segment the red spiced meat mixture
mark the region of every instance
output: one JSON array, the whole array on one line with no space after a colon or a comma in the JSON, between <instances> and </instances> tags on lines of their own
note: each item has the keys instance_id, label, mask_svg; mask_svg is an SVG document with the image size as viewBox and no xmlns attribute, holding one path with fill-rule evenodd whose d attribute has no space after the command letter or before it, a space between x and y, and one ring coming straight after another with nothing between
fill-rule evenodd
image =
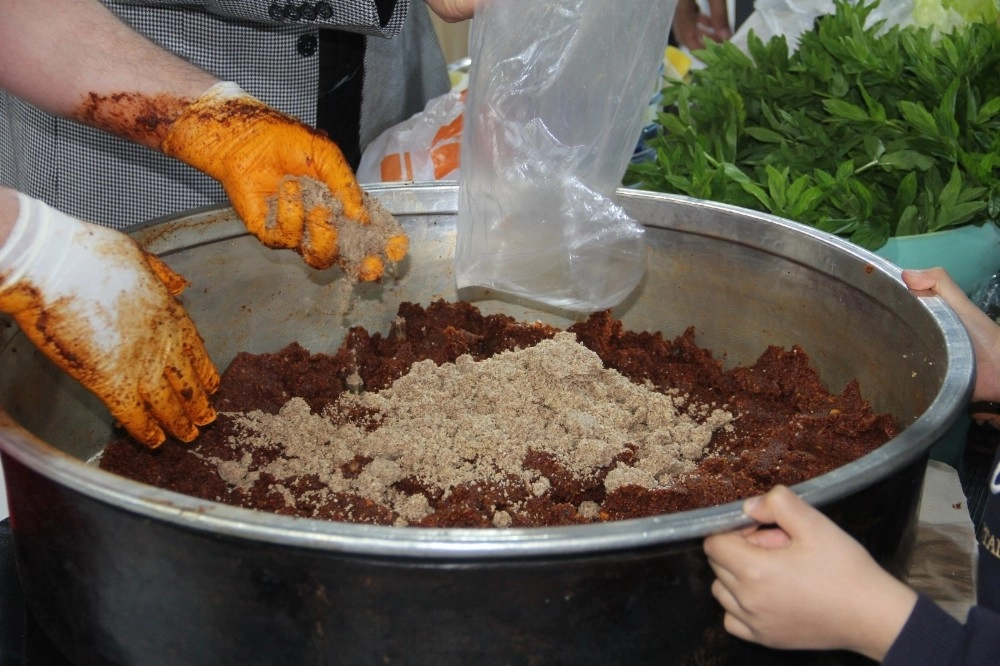
<instances>
[{"instance_id":1,"label":"red spiced meat mixture","mask_svg":"<svg viewBox=\"0 0 1000 666\"><path fill-rule=\"evenodd\" d=\"M141 482L205 499L281 514L360 523L433 527L519 527L563 525L635 518L711 506L762 493L777 483L795 484L848 463L886 442L899 431L892 415L873 413L853 380L838 395L826 391L802 348L768 348L753 365L725 370L711 352L696 346L693 328L670 341L658 333L628 331L608 313L597 313L563 331L540 323L522 323L504 315L483 316L472 304L436 301L427 307L405 302L387 335L353 327L336 354L311 354L294 342L275 354L239 354L225 372L215 402L220 417L190 445L171 441L152 451L126 437L109 443L100 460L101 468Z\"/></svg>"}]
</instances>

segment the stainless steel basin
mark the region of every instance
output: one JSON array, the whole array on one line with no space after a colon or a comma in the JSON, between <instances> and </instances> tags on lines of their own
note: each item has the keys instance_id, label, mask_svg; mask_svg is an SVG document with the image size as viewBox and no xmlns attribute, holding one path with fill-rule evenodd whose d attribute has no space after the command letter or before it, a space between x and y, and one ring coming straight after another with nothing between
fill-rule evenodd
<instances>
[{"instance_id":1,"label":"stainless steel basin","mask_svg":"<svg viewBox=\"0 0 1000 666\"><path fill-rule=\"evenodd\" d=\"M13 327L0 336L0 403L8 415L0 426L0 441L20 573L31 606L58 643L77 663L283 663L647 663L672 655L676 664L706 653L734 656L758 650L722 635L719 610L707 592L711 575L700 549L702 536L746 523L738 503L639 520L549 529L449 530L349 525L257 513L136 484L86 464L112 436L111 419L98 401L47 362ZM887 568L901 573L909 553L926 453L963 410L973 379L972 347L957 317L938 297L913 297L892 264L843 240L785 220L725 205L622 189L618 201L647 228L647 275L633 294L613 312L630 328L677 334L693 324L699 342L731 365L753 362L768 345L803 345L832 391L854 377L876 410L894 413L904 428L900 435L868 456L795 488L857 536ZM264 249L228 208L205 209L144 225L132 235L192 282L182 298L220 368L241 351L273 351L294 340L317 353L336 350L349 325L387 331L400 301L471 300L483 310L566 326L578 316L477 288L456 293L452 274L457 188L452 183L371 187L411 236L411 254L382 285L363 285L346 299L339 271L310 270L295 253Z\"/></svg>"}]
</instances>

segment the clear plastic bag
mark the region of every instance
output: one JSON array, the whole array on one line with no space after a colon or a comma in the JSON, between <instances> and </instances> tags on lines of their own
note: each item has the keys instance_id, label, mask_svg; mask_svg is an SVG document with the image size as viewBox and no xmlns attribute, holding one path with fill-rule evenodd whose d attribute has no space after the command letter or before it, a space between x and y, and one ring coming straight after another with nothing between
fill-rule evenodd
<instances>
[{"instance_id":1,"label":"clear plastic bag","mask_svg":"<svg viewBox=\"0 0 1000 666\"><path fill-rule=\"evenodd\" d=\"M1000 324L1000 273L994 273L988 278L982 281L973 291L970 297L971 301L999 324Z\"/></svg>"},{"instance_id":2,"label":"clear plastic bag","mask_svg":"<svg viewBox=\"0 0 1000 666\"><path fill-rule=\"evenodd\" d=\"M585 0L535 0L531 2L490 2L479 5L470 36L471 68L462 141L455 275L458 287L486 287L569 310L587 312L610 308L622 301L640 281L645 270L644 229L612 200L642 130L643 114L655 90L676 2L659 0L631 0L625 4Z\"/></svg>"}]
</instances>

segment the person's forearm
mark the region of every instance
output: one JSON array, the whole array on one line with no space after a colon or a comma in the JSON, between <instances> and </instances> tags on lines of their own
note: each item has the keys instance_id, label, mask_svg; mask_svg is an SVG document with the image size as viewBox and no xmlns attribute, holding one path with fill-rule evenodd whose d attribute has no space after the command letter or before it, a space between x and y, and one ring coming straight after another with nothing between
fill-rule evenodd
<instances>
[{"instance_id":1,"label":"person's forearm","mask_svg":"<svg viewBox=\"0 0 1000 666\"><path fill-rule=\"evenodd\" d=\"M74 119L158 149L167 128L186 106L217 81L215 77L161 48L127 26L96 0L47 0L42 8L36 0L0 0L0 86L51 113Z\"/></svg>"}]
</instances>

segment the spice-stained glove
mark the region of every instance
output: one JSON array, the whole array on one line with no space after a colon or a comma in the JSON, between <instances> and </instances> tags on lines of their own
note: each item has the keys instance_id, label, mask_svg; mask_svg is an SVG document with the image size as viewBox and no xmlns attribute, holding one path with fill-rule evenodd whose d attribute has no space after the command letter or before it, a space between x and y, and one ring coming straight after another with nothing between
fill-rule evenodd
<instances>
[{"instance_id":1,"label":"spice-stained glove","mask_svg":"<svg viewBox=\"0 0 1000 666\"><path fill-rule=\"evenodd\" d=\"M163 443L167 433L185 442L197 437L198 427L214 421L216 414L207 397L218 388L219 376L194 325L175 296L187 285L185 280L122 233L72 218L30 197L18 193L19 215L7 240L0 249L0 310L14 316L24 334L51 360L101 399L114 417L135 439L153 448Z\"/></svg>"},{"instance_id":2,"label":"spice-stained glove","mask_svg":"<svg viewBox=\"0 0 1000 666\"><path fill-rule=\"evenodd\" d=\"M337 264L364 282L382 277L386 262L399 262L408 250L408 239L396 221L363 192L338 146L323 134L253 98L234 83L224 82L212 86L171 125L162 144L163 152L194 167L221 182L233 206L250 231L268 247L296 249L309 265L323 270Z\"/></svg>"}]
</instances>

